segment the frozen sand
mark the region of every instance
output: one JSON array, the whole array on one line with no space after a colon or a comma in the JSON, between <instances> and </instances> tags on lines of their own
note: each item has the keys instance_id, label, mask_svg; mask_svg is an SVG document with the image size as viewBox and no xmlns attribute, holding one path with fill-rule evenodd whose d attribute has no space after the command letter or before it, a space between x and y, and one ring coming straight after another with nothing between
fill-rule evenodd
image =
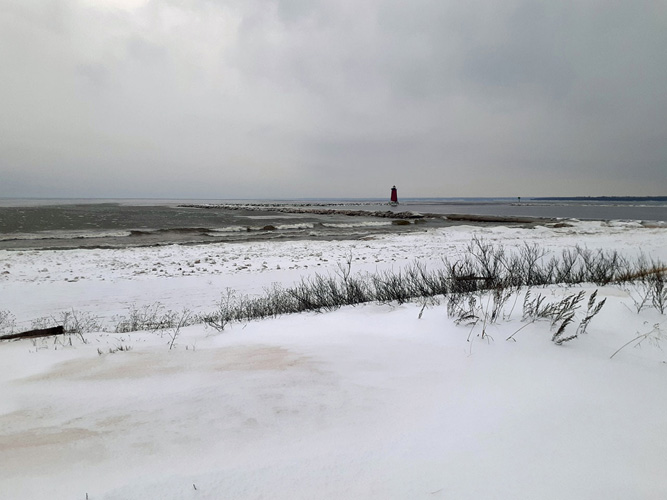
<instances>
[{"instance_id":1,"label":"frozen sand","mask_svg":"<svg viewBox=\"0 0 667 500\"><path fill-rule=\"evenodd\" d=\"M430 308L418 319L420 305L367 305L324 314L305 314L235 325L222 334L200 326L185 328L170 352L167 336L154 333L88 334L88 345L73 338L73 347L28 341L0 343L0 420L0 498L72 499L221 498L664 498L667 494L667 406L665 354L653 345L625 349L611 361L608 357L628 340L659 322L664 333L666 319L651 308L636 315L625 291L606 286L599 291L609 302L589 326L589 334L559 348L551 343L548 325L539 322L519 332L516 343L503 340L522 325L518 311L511 321L492 326L493 342L465 342L469 329L452 325L443 305ZM24 326L33 318L73 308L105 316L125 312L127 304L161 302L172 308L210 309L224 286L255 294L273 282L291 283L311 271L330 272L352 252L354 271L397 268L417 259L432 263L461 251L473 234L509 245L537 241L553 252L578 243L593 248L614 248L629 256L640 251L667 261L667 232L620 224L582 223L571 229L458 228L358 242L302 242L84 251L0 253L0 268L11 272L0 276L0 309L10 309ZM133 347L130 352L107 353L120 345ZM567 290L555 287L545 293L561 296Z\"/></svg>"}]
</instances>

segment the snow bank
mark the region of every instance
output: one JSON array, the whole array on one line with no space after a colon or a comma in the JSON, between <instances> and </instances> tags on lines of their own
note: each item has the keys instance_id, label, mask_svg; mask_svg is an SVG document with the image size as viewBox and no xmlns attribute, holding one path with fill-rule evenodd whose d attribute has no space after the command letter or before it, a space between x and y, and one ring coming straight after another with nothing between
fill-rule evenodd
<instances>
[{"instance_id":1,"label":"snow bank","mask_svg":"<svg viewBox=\"0 0 667 500\"><path fill-rule=\"evenodd\" d=\"M87 344L78 339L0 342L0 485L0 499L131 499L468 498L666 498L667 444L665 353L648 341L608 359L623 344L657 324L665 332L665 316L650 308L637 315L625 290L603 286L598 293L609 301L583 336L560 347L551 343L548 324L536 321L508 342L504 340L522 326L519 312L489 329L492 338L484 340L451 322L443 305L428 307L419 320L420 304L359 306L324 314L303 314L230 326L223 334L199 325L182 329L170 351L171 331L86 334ZM418 259L435 264L442 255L455 256L470 240L473 228L456 228L354 242L291 242L112 250L1 253L0 309L10 309L20 322L73 307L107 316L131 303L163 302L174 307L207 307L226 286L254 293L274 282L292 283L305 273L331 271L351 253L355 270L385 269ZM583 223L573 228L473 229L478 236L507 245L536 242L553 251L576 244L667 259L665 230ZM568 291L555 286L539 292L558 298Z\"/></svg>"}]
</instances>

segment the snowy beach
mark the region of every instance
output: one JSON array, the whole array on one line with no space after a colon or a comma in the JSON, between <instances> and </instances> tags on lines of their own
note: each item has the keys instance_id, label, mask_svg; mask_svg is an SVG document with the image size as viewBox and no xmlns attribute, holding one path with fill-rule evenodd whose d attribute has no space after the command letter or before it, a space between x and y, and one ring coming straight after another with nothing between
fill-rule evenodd
<instances>
[{"instance_id":1,"label":"snowy beach","mask_svg":"<svg viewBox=\"0 0 667 500\"><path fill-rule=\"evenodd\" d=\"M629 222L572 221L567 224L518 227L463 225L340 241L255 241L219 244L106 249L0 251L0 311L10 311L15 332L30 329L39 318L56 317L67 311L96 318L102 330L77 336L0 343L0 458L0 498L62 499L375 498L544 498L664 498L667 494L667 396L663 388L667 375L660 338L667 330L666 316L648 305L637 312L632 292L615 285L550 286L536 291L553 300L581 290L608 300L585 334L560 346L553 344L548 322L522 323L521 299L514 313L489 327L488 336L453 322L443 304L369 304L228 325L222 333L202 324L183 327L174 340L167 331L114 333L114 323L132 308L152 307L201 314L213 310L227 288L252 297L277 284L287 287L312 274L334 274L348 261L354 274L397 271L417 261L431 268L462 255L473 237L511 248L535 244L552 256L574 246L618 251L621 255L667 261L667 230ZM610 359L617 350L641 334L652 332L638 348L633 343Z\"/></svg>"},{"instance_id":2,"label":"snowy beach","mask_svg":"<svg viewBox=\"0 0 667 500\"><path fill-rule=\"evenodd\" d=\"M0 124L0 500L666 500L667 496L667 6L666 2L399 2L74 0L42 1L0 0L1 119Z\"/></svg>"}]
</instances>

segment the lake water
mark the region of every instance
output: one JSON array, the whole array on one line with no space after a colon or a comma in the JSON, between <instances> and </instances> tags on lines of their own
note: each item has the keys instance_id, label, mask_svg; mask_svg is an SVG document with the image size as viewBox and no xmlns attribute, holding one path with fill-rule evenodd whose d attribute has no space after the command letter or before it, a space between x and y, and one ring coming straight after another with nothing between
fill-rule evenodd
<instances>
[{"instance_id":1,"label":"lake water","mask_svg":"<svg viewBox=\"0 0 667 500\"><path fill-rule=\"evenodd\" d=\"M667 221L667 202L545 201L492 198L461 199L405 199L396 207L391 207L383 200L252 200L129 200L125 199L89 200L40 200L0 199L0 249L114 247L290 239L358 239L389 232L412 231L463 223L446 219L447 214L465 214L511 218L503 223L518 223L513 217L563 219ZM402 216L403 211L434 215L417 221Z\"/></svg>"}]
</instances>

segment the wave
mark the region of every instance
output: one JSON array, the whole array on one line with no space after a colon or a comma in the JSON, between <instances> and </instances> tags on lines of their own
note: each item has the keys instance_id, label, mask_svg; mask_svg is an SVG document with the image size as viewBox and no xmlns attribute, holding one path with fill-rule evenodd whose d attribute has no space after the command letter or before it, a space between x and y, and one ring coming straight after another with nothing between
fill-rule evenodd
<instances>
[{"instance_id":1,"label":"wave","mask_svg":"<svg viewBox=\"0 0 667 500\"><path fill-rule=\"evenodd\" d=\"M294 224L271 224L263 226L243 226L240 230L247 231L284 231L297 230L312 229L315 225L312 223L296 223Z\"/></svg>"},{"instance_id":2,"label":"wave","mask_svg":"<svg viewBox=\"0 0 667 500\"><path fill-rule=\"evenodd\" d=\"M312 215L307 213L292 213L288 214L256 215L248 215L238 216L243 218L257 220L263 220L290 219L305 218L312 217Z\"/></svg>"},{"instance_id":3,"label":"wave","mask_svg":"<svg viewBox=\"0 0 667 500\"><path fill-rule=\"evenodd\" d=\"M130 230L129 235L131 237L137 237L157 235L173 234L186 235L191 234L204 235L212 230L208 228L194 228L182 227L180 228L170 228L152 229Z\"/></svg>"},{"instance_id":4,"label":"wave","mask_svg":"<svg viewBox=\"0 0 667 500\"><path fill-rule=\"evenodd\" d=\"M293 224L281 224L276 226L276 229L281 230L291 230L298 229L296 230L305 229L310 229L314 228L314 224L312 223L295 223Z\"/></svg>"},{"instance_id":5,"label":"wave","mask_svg":"<svg viewBox=\"0 0 667 500\"><path fill-rule=\"evenodd\" d=\"M367 221L363 222L339 223L322 223L322 226L332 228L349 228L372 227L388 226L392 225L392 221Z\"/></svg>"},{"instance_id":6,"label":"wave","mask_svg":"<svg viewBox=\"0 0 667 500\"><path fill-rule=\"evenodd\" d=\"M43 232L27 233L8 233L0 235L0 241L40 240L67 239L79 239L102 238L127 237L131 235L131 231L95 231L85 230L79 231L57 230L52 230Z\"/></svg>"},{"instance_id":7,"label":"wave","mask_svg":"<svg viewBox=\"0 0 667 500\"><path fill-rule=\"evenodd\" d=\"M237 225L233 226L229 226L212 229L208 232L210 233L214 235L216 234L214 233L224 233L243 232L248 230L249 229L245 226L240 226Z\"/></svg>"},{"instance_id":8,"label":"wave","mask_svg":"<svg viewBox=\"0 0 667 500\"><path fill-rule=\"evenodd\" d=\"M10 233L0 234L0 241L7 242L14 241L69 240L103 238L107 239L114 238L130 238L134 239L158 236L168 237L169 235L185 237L190 236L220 237L225 234L255 231L288 231L312 229L316 226L312 223L295 223L293 224L280 224L261 226L246 226L236 225L216 228L194 227L186 227L151 229L111 230L82 230L78 231L62 230L54 230L31 233Z\"/></svg>"}]
</instances>

